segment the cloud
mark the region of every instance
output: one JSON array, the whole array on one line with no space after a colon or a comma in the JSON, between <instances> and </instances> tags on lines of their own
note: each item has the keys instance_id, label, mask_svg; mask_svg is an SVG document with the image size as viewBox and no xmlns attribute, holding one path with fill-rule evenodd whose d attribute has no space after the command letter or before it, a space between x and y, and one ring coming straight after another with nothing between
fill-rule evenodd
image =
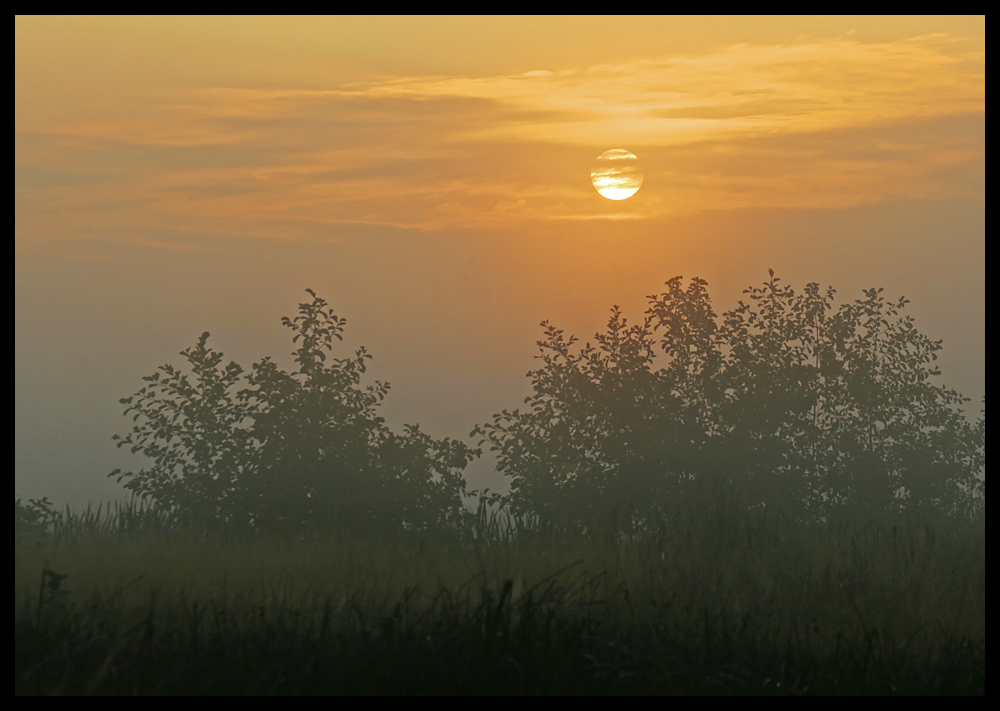
<instances>
[{"instance_id":1,"label":"cloud","mask_svg":"<svg viewBox=\"0 0 1000 711\"><path fill-rule=\"evenodd\" d=\"M644 145L669 145L723 135L734 136L775 132L812 131L879 122L979 111L985 108L985 54L960 50L963 45L939 34L897 42L866 44L844 38L807 43L766 46L737 45L711 55L654 59L567 72L481 78L451 77L406 79L369 85L360 91L376 96L443 96L487 99L543 114L557 112L573 116L572 120L493 125L487 132L517 138L601 145L614 130Z\"/></svg>"},{"instance_id":2,"label":"cloud","mask_svg":"<svg viewBox=\"0 0 1000 711\"><path fill-rule=\"evenodd\" d=\"M178 230L224 229L253 236L292 238L314 232L304 226L378 224L428 230L458 226L513 226L534 220L637 219L704 210L758 206L840 207L894 199L971 196L982 189L978 176L984 164L985 56L943 35L932 35L904 41L866 44L846 38L765 46L737 45L712 54L668 57L560 71L537 70L505 77L413 76L349 85L333 90L215 88L177 91L127 113L15 137L16 223L42 234L58 234L62 225L84 222L111 226L165 225ZM593 159L607 148L627 148L641 156L647 180L633 199L613 206L595 194L588 178Z\"/></svg>"}]
</instances>

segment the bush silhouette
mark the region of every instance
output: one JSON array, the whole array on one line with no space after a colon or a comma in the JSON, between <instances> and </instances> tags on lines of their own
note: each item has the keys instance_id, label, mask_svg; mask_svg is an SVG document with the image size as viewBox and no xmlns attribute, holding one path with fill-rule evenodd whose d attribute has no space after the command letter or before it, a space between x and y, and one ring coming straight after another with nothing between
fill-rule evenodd
<instances>
[{"instance_id":1,"label":"bush silhouette","mask_svg":"<svg viewBox=\"0 0 1000 711\"><path fill-rule=\"evenodd\" d=\"M282 319L293 334L295 370L287 373L268 357L258 361L248 373L234 361L223 366L223 354L210 348L206 331L194 346L182 352L191 373L166 365L144 379L146 386L121 402L135 423L129 435L114 438L119 446L148 457L150 465L135 472L111 472L126 488L181 521L208 528L231 526L294 532L330 530L371 531L388 528L425 528L454 524L461 516L465 484L460 472L477 453L464 444L451 439L436 440L409 424L400 434L390 430L376 411L388 391L388 384L360 385L369 356L362 347L350 358L327 358L335 340L341 340L345 324L314 291L306 290L313 300L300 304L297 317Z\"/></svg>"},{"instance_id":2,"label":"bush silhouette","mask_svg":"<svg viewBox=\"0 0 1000 711\"><path fill-rule=\"evenodd\" d=\"M605 332L583 346L546 321L540 346L541 367L529 373L534 391L523 409L502 412L474 430L498 455L499 469L511 479L511 504L518 514L579 523L614 514L668 509L686 490L710 480L737 487L746 505L778 507L788 518L821 518L845 507L883 514L913 510L974 513L985 506L985 409L978 423L969 423L959 407L969 399L934 382L936 354L942 345L917 331L911 317L902 315L907 300L887 301L879 288L865 291L863 297L833 310L834 290L808 284L801 294L782 284L772 271L763 286L744 290L747 299L717 319L704 280L672 278L661 295L652 295L642 324L629 325L615 306Z\"/></svg>"}]
</instances>

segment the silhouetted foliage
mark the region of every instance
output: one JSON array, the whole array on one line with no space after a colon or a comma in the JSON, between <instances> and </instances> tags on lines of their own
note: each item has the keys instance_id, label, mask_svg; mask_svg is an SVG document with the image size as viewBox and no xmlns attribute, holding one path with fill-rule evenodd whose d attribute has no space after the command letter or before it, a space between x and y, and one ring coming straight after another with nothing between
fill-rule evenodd
<instances>
[{"instance_id":1,"label":"silhouetted foliage","mask_svg":"<svg viewBox=\"0 0 1000 711\"><path fill-rule=\"evenodd\" d=\"M267 357L254 364L249 373L233 361L223 366L223 354L210 348L206 331L194 346L182 352L190 367L190 374L167 364L145 379L147 385L131 397L120 400L136 424L126 437L114 436L120 446L149 457L150 465L135 472L111 472L126 488L177 518L211 528L226 524L265 530L294 531L341 529L425 528L449 524L462 515L461 498L466 486L460 472L477 453L464 444L450 439L436 440L409 424L401 434L390 430L376 411L388 391L388 384L360 385L370 357L362 347L350 358L328 358L335 340L341 340L346 321L333 313L324 300L308 289L312 301L300 304L298 316L281 321L293 332L295 370L288 373Z\"/></svg>"},{"instance_id":2,"label":"silhouetted foliage","mask_svg":"<svg viewBox=\"0 0 1000 711\"><path fill-rule=\"evenodd\" d=\"M46 497L39 499L29 499L27 503L23 503L21 498L15 496L15 542L32 539L46 534L54 522L59 519L59 513L55 510L51 501Z\"/></svg>"},{"instance_id":3,"label":"silhouetted foliage","mask_svg":"<svg viewBox=\"0 0 1000 711\"><path fill-rule=\"evenodd\" d=\"M474 539L424 533L382 536L366 540L342 536L292 540L267 536L201 536L146 527L135 536L120 522L122 509L95 518L65 511L63 533L15 546L14 694L187 694L733 694L985 694L986 521L950 520L934 526L915 519L884 523L834 516L829 522L790 523L765 511L747 511L729 497L704 498L631 539L600 528L570 536L508 527Z\"/></svg>"},{"instance_id":4,"label":"silhouetted foliage","mask_svg":"<svg viewBox=\"0 0 1000 711\"><path fill-rule=\"evenodd\" d=\"M843 506L879 514L910 510L973 513L985 506L985 408L977 424L970 423L959 407L969 399L931 380L940 373L932 364L942 344L921 334L903 310L908 301L888 302L880 289L865 290L862 298L833 309L834 290L809 283L801 294L784 285L771 271L768 283L744 291L748 298L719 319L713 310L705 281L695 277L685 288L680 276L667 281L665 293L651 296L643 323L629 325L615 306L605 332L580 348L576 338L543 321L544 337L539 343L542 366L529 373L534 391L523 410L504 411L474 431L498 453L499 469L511 478L512 505L518 514L580 522L614 513L668 507L682 490L711 481L735 485L749 506L777 506L790 518L822 517Z\"/></svg>"}]
</instances>

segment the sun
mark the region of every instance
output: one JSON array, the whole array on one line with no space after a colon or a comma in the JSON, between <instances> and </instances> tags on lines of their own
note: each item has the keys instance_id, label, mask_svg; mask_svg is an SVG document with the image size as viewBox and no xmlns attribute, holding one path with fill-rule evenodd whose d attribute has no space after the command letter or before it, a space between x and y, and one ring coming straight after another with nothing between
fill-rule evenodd
<instances>
[{"instance_id":1,"label":"sun","mask_svg":"<svg viewBox=\"0 0 1000 711\"><path fill-rule=\"evenodd\" d=\"M622 149L611 149L601 154L597 159L591 172L591 179L595 188L603 197L613 200L624 200L635 194L641 187L644 176L639 164L637 156L629 151Z\"/></svg>"}]
</instances>

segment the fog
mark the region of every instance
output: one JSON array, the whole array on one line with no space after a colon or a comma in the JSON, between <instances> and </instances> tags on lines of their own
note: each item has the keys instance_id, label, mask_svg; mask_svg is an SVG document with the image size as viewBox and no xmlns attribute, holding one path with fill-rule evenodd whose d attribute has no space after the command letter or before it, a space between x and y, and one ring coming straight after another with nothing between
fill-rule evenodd
<instances>
[{"instance_id":1,"label":"fog","mask_svg":"<svg viewBox=\"0 0 1000 711\"><path fill-rule=\"evenodd\" d=\"M586 340L603 328L611 305L620 304L631 319L641 317L648 296L674 275L706 278L718 313L734 307L745 287L765 281L769 267L796 288L812 280L838 289L839 303L861 297L862 288L883 287L888 297L907 296L919 330L943 342L940 380L972 398L968 411L977 414L985 389L985 204L981 201L895 203L840 210L743 210L648 224L621 222L583 223L571 235L450 232L434 234L356 228L339 237L288 243L245 242L226 236L201 237L199 248L181 249L113 241L81 241L60 249L18 254L16 268L15 489L19 495L79 505L123 496L123 490L105 477L114 468L136 466L136 457L116 450L110 438L128 427L118 400L140 389L141 378L165 363L182 364L178 354L207 329L215 347L245 366L267 355L290 364L291 344L279 318L294 314L308 287L317 290L348 323L339 358L363 344L373 356L368 375L392 385L381 411L393 428L416 422L433 435L462 438L501 409L517 407L530 390L526 372L536 367L539 322L546 319ZM488 456L469 466L470 486L504 488Z\"/></svg>"},{"instance_id":2,"label":"fog","mask_svg":"<svg viewBox=\"0 0 1000 711\"><path fill-rule=\"evenodd\" d=\"M263 21L17 18L15 37L15 494L77 505L123 495L104 475L130 461L109 439L126 427L118 400L137 391L142 379L209 330L214 346L246 367L267 354L287 363L290 350L280 323L313 288L347 321L343 354L363 344L373 356L368 376L392 384L381 413L393 427L416 422L432 434L466 439L472 428L526 397L542 319L586 339L601 330L614 303L634 320L665 281L677 275L706 278L718 314L774 269L788 285L831 284L847 302L873 286L907 299L920 331L943 342L941 379L977 402L985 395L985 34L983 18L618 19L606 22L542 18L403 20L369 18ZM638 154L647 175L641 191L622 203L601 198L588 181L594 158L612 147ZM471 486L504 487L487 455L468 469Z\"/></svg>"}]
</instances>

